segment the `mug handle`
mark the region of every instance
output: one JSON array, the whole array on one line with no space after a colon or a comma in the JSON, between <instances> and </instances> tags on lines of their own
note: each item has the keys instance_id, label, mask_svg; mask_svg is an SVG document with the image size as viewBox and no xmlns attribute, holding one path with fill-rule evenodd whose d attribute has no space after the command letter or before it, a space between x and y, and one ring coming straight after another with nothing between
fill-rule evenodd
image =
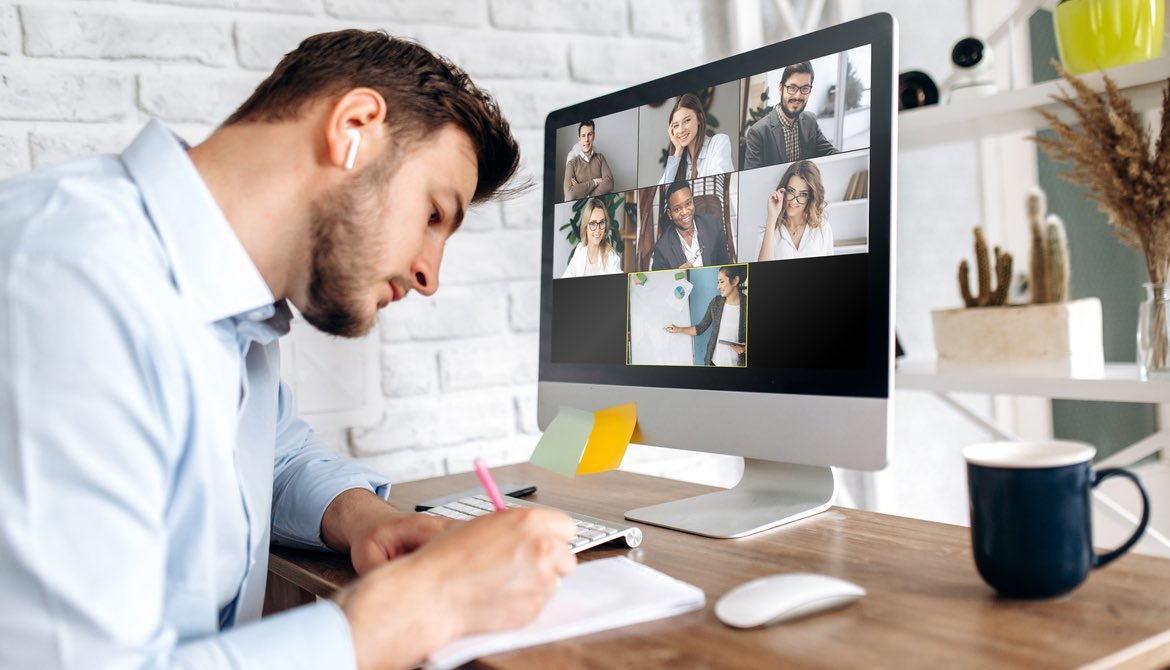
<instances>
[{"instance_id":1,"label":"mug handle","mask_svg":"<svg viewBox=\"0 0 1170 670\"><path fill-rule=\"evenodd\" d=\"M1094 568L1101 568L1119 557L1132 547L1140 538L1147 526L1150 514L1149 499L1148 492L1138 477L1130 471L1119 468L1107 468L1096 472L1092 484L1092 489L1107 479L1116 476L1121 476L1129 479L1135 484L1142 498L1142 515L1138 526L1131 536L1119 547L1104 554L1094 554Z\"/></svg>"}]
</instances>

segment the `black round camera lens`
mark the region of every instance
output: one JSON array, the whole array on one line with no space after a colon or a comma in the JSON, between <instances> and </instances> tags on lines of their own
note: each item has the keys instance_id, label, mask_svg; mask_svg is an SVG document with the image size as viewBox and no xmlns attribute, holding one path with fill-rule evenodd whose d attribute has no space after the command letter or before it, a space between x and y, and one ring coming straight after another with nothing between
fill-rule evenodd
<instances>
[{"instance_id":1,"label":"black round camera lens","mask_svg":"<svg viewBox=\"0 0 1170 670\"><path fill-rule=\"evenodd\" d=\"M957 66L961 68L968 68L973 67L978 64L983 60L985 53L985 44L980 40L973 37L968 37L959 41L954 47L951 54L952 62Z\"/></svg>"}]
</instances>

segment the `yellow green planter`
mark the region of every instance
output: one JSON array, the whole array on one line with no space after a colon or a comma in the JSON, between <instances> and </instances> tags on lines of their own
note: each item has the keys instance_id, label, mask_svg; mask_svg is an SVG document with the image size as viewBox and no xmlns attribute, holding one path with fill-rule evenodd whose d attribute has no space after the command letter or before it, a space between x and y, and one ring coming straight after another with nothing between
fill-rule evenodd
<instances>
[{"instance_id":1,"label":"yellow green planter","mask_svg":"<svg viewBox=\"0 0 1170 670\"><path fill-rule=\"evenodd\" d=\"M1161 56L1164 28L1164 0L1066 0L1058 5L1054 12L1055 31L1060 58L1065 68L1075 75L1154 58Z\"/></svg>"}]
</instances>

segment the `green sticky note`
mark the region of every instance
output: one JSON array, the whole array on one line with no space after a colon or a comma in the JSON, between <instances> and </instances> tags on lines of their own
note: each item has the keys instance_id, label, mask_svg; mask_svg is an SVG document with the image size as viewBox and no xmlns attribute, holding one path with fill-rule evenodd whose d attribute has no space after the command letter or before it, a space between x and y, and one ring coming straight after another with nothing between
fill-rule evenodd
<instances>
[{"instance_id":1,"label":"green sticky note","mask_svg":"<svg viewBox=\"0 0 1170 670\"><path fill-rule=\"evenodd\" d=\"M557 415L545 430L530 459L530 463L569 477L574 477L593 428L594 420L593 413L562 406Z\"/></svg>"},{"instance_id":2,"label":"green sticky note","mask_svg":"<svg viewBox=\"0 0 1170 670\"><path fill-rule=\"evenodd\" d=\"M675 273L674 278L677 280L681 280L686 279L686 273L685 271L682 271Z\"/></svg>"}]
</instances>

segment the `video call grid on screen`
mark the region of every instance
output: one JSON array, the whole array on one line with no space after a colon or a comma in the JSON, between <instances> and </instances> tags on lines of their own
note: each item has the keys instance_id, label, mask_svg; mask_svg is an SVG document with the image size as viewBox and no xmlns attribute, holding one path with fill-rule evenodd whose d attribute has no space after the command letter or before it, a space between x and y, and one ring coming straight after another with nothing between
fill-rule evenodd
<instances>
[{"instance_id":1,"label":"video call grid on screen","mask_svg":"<svg viewBox=\"0 0 1170 670\"><path fill-rule=\"evenodd\" d=\"M614 383L616 378L641 385L687 384L707 388L782 387L784 380L816 379L823 392L831 392L836 375L881 367L889 354L868 335L888 328L890 145L892 74L888 56L872 47L883 35L865 35L858 45L821 53L799 48L800 38L652 82L551 114L546 128L545 223L542 312L541 379ZM704 140L697 159L680 166L669 150L674 143L690 145L696 137ZM719 72L742 71L749 62L745 76L719 80ZM800 221L795 239L784 222ZM880 225L871 231L871 212L878 212ZM719 268L741 268L732 278ZM756 308L748 319L747 296ZM611 366L633 368L618 374Z\"/></svg>"}]
</instances>

